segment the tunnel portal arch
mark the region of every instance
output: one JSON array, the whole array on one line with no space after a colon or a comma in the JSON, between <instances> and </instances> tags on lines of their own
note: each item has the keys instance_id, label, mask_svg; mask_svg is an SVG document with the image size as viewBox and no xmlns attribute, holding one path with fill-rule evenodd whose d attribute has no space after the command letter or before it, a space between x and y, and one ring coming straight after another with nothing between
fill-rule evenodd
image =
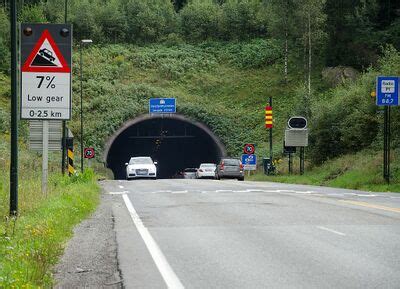
<instances>
[{"instance_id":1,"label":"tunnel portal arch","mask_svg":"<svg viewBox=\"0 0 400 289\"><path fill-rule=\"evenodd\" d=\"M225 147L218 137L204 124L190 119L180 114L172 115L143 115L125 122L108 140L105 145L103 156L103 160L108 168L112 170L115 179L125 179L125 163L133 156L149 156L158 162L158 178L167 178L178 177L180 172L189 167L198 167L200 163L209 162L217 163L221 157L226 156L226 151Z\"/></svg>"}]
</instances>

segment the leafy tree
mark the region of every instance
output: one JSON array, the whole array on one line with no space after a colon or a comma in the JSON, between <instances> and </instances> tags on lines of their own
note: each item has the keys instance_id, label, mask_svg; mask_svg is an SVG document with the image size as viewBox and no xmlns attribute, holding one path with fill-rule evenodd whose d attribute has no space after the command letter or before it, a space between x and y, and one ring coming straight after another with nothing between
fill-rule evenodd
<instances>
[{"instance_id":1,"label":"leafy tree","mask_svg":"<svg viewBox=\"0 0 400 289\"><path fill-rule=\"evenodd\" d=\"M129 0L126 4L125 10L126 12L126 17L129 30L127 34L128 41L135 42L154 42L171 33L175 32L177 25L177 18L172 3L168 0Z\"/></svg>"},{"instance_id":2,"label":"leafy tree","mask_svg":"<svg viewBox=\"0 0 400 289\"><path fill-rule=\"evenodd\" d=\"M10 50L10 35L9 33L10 29L9 24L9 20L6 14L6 10L2 9L0 9L0 71L7 71L9 70Z\"/></svg>"},{"instance_id":3,"label":"leafy tree","mask_svg":"<svg viewBox=\"0 0 400 289\"><path fill-rule=\"evenodd\" d=\"M94 11L97 7L96 3L93 3L88 0L83 0L72 3L70 16L69 18L73 25L74 33L75 38L79 41L86 38L90 38L98 42L101 38L101 27L97 24Z\"/></svg>"},{"instance_id":4,"label":"leafy tree","mask_svg":"<svg viewBox=\"0 0 400 289\"><path fill-rule=\"evenodd\" d=\"M101 28L102 33L102 37L107 41L108 40L115 42L124 40L125 35L128 31L125 15L123 11L119 0L111 0L98 8L96 15L96 21Z\"/></svg>"},{"instance_id":5,"label":"leafy tree","mask_svg":"<svg viewBox=\"0 0 400 289\"><path fill-rule=\"evenodd\" d=\"M181 27L182 32L185 37L190 40L203 40L215 38L218 38L219 34L219 20L221 12L221 7L213 2L212 0L194 0L190 2L180 11Z\"/></svg>"},{"instance_id":6,"label":"leafy tree","mask_svg":"<svg viewBox=\"0 0 400 289\"><path fill-rule=\"evenodd\" d=\"M252 38L260 35L266 32L266 28L267 24L260 11L265 8L259 0L229 0L221 5L221 14L220 27L221 37L225 39L243 39Z\"/></svg>"},{"instance_id":7,"label":"leafy tree","mask_svg":"<svg viewBox=\"0 0 400 289\"><path fill-rule=\"evenodd\" d=\"M24 5L19 16L19 20L20 22L33 23L43 23L48 22L44 13L43 6L39 5Z\"/></svg>"}]
</instances>

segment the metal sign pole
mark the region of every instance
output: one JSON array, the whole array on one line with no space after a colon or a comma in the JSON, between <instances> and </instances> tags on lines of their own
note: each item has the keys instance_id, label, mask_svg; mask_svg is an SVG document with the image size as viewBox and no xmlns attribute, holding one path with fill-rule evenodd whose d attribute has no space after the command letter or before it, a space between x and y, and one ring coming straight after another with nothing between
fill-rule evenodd
<instances>
[{"instance_id":1,"label":"metal sign pole","mask_svg":"<svg viewBox=\"0 0 400 289\"><path fill-rule=\"evenodd\" d=\"M289 174L292 174L292 155L290 152L288 155L288 166Z\"/></svg>"},{"instance_id":2,"label":"metal sign pole","mask_svg":"<svg viewBox=\"0 0 400 289\"><path fill-rule=\"evenodd\" d=\"M300 147L300 174L303 175L304 173L304 147Z\"/></svg>"},{"instance_id":3,"label":"metal sign pole","mask_svg":"<svg viewBox=\"0 0 400 289\"><path fill-rule=\"evenodd\" d=\"M49 130L49 121L45 120L41 123L43 123L43 138L42 165L42 192L43 194L47 194L48 171L48 150Z\"/></svg>"},{"instance_id":4,"label":"metal sign pole","mask_svg":"<svg viewBox=\"0 0 400 289\"><path fill-rule=\"evenodd\" d=\"M390 156L391 132L391 109L389 105L388 110L388 125L387 123L388 129L388 134L387 147L388 145L387 152L387 183L390 184Z\"/></svg>"},{"instance_id":5,"label":"metal sign pole","mask_svg":"<svg viewBox=\"0 0 400 289\"><path fill-rule=\"evenodd\" d=\"M384 109L384 138L383 149L384 153L383 158L383 175L384 179L388 182L388 139L388 106L385 106Z\"/></svg>"},{"instance_id":6,"label":"metal sign pole","mask_svg":"<svg viewBox=\"0 0 400 289\"><path fill-rule=\"evenodd\" d=\"M17 15L16 0L10 0L10 11L11 33L11 148L10 171L10 215L17 216L18 212L18 113L17 78Z\"/></svg>"}]
</instances>

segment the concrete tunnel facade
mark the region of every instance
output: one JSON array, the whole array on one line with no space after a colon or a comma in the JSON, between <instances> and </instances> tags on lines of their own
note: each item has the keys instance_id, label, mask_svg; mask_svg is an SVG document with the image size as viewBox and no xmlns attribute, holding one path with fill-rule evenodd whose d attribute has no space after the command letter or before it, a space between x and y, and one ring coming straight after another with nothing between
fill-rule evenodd
<instances>
[{"instance_id":1,"label":"concrete tunnel facade","mask_svg":"<svg viewBox=\"0 0 400 289\"><path fill-rule=\"evenodd\" d=\"M204 124L190 119L180 114L173 114L171 115L143 115L124 123L108 140L104 148L103 160L108 168L112 170L115 179L125 179L125 163L129 161L130 157L139 156L150 156L153 160L158 162L157 169L158 178L169 178L178 177L180 172L189 167L197 167L202 163L208 162L217 163L221 157L226 156L226 151L225 147L219 138Z\"/></svg>"}]
</instances>

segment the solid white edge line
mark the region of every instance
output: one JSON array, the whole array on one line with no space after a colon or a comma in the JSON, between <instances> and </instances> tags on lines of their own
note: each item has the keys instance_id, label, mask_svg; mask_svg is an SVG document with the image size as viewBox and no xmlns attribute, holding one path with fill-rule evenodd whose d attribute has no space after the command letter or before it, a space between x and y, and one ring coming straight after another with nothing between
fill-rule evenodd
<instances>
[{"instance_id":1,"label":"solid white edge line","mask_svg":"<svg viewBox=\"0 0 400 289\"><path fill-rule=\"evenodd\" d=\"M124 200L125 204L136 227L152 257L168 288L173 288L175 289L184 288L184 287L175 273L169 264L167 260L157 244L145 226L136 212L128 196L125 194L122 196Z\"/></svg>"},{"instance_id":2,"label":"solid white edge line","mask_svg":"<svg viewBox=\"0 0 400 289\"><path fill-rule=\"evenodd\" d=\"M323 230L336 234L343 236L346 236L346 234L332 229L330 229L322 226L318 226L316 227L322 230Z\"/></svg>"}]
</instances>

